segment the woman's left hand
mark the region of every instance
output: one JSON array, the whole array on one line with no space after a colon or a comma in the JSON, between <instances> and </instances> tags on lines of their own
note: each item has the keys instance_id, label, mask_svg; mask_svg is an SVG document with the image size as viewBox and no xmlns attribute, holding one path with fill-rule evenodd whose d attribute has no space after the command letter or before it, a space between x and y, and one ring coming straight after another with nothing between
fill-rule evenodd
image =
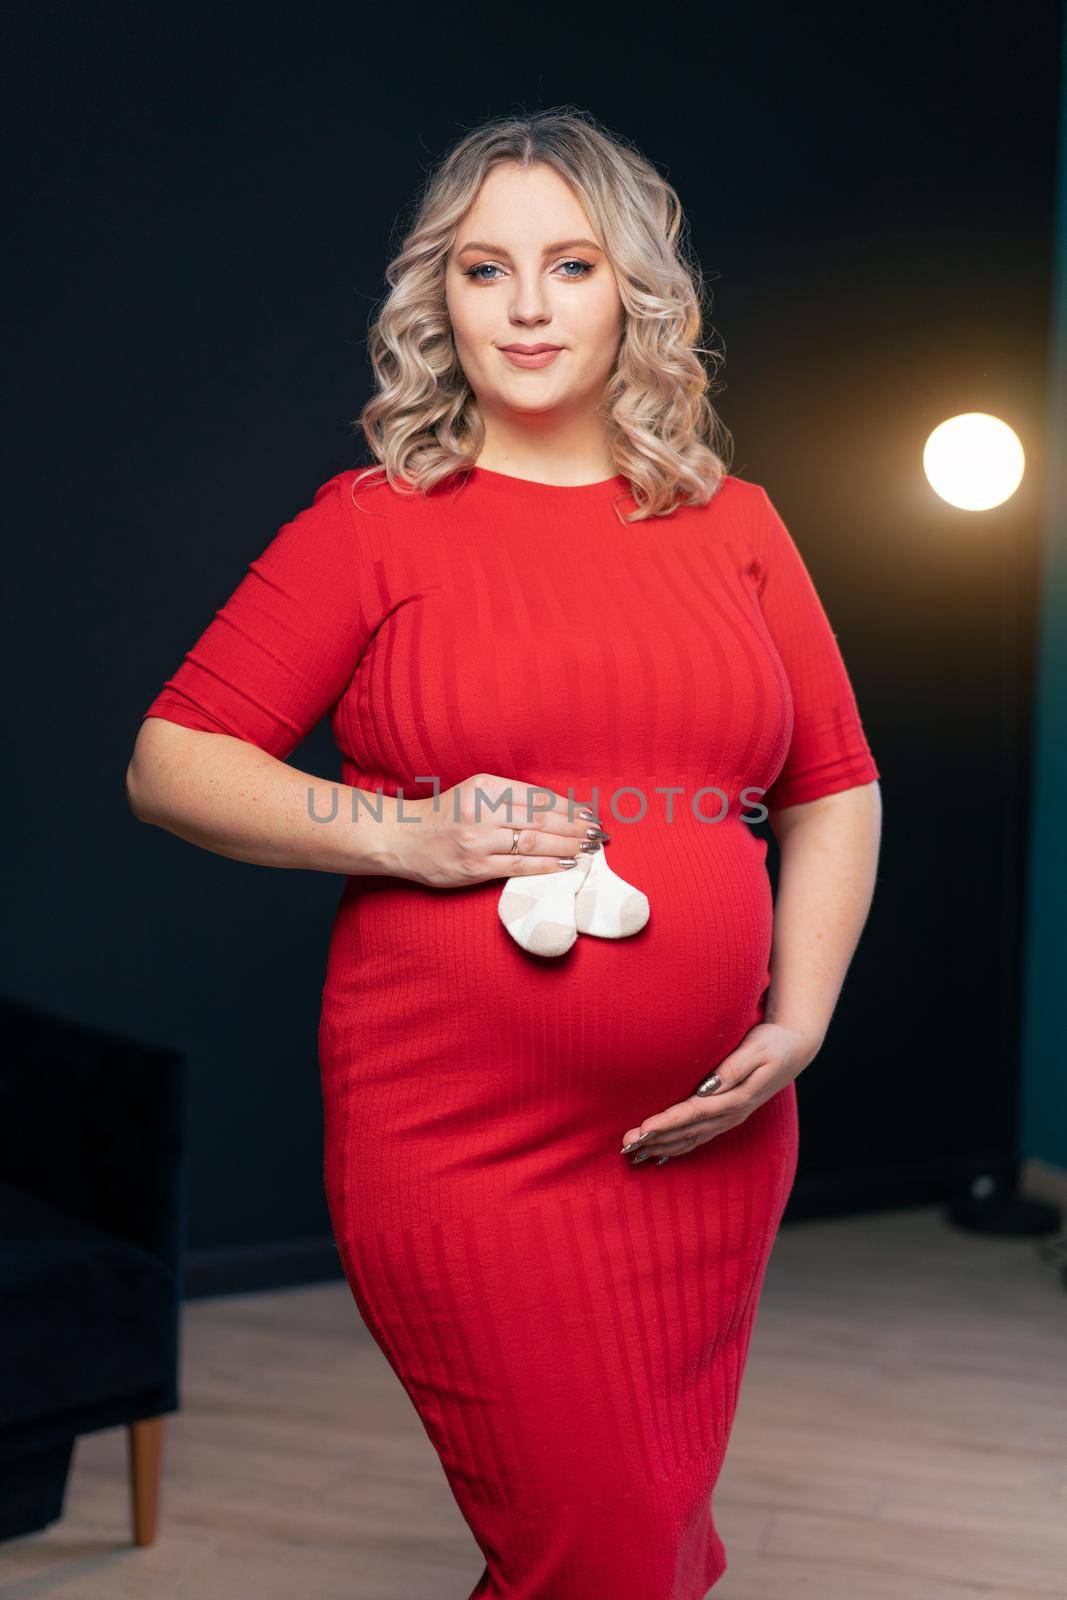
<instances>
[{"instance_id":1,"label":"woman's left hand","mask_svg":"<svg viewBox=\"0 0 1067 1600\"><path fill-rule=\"evenodd\" d=\"M661 1157L682 1155L743 1122L756 1109L795 1078L814 1057L820 1047L807 1034L779 1024L762 1022L751 1029L731 1053L712 1069L722 1080L722 1087L705 1096L692 1095L630 1129L623 1137L623 1146L642 1140L629 1154L631 1166L647 1152L655 1164Z\"/></svg>"}]
</instances>

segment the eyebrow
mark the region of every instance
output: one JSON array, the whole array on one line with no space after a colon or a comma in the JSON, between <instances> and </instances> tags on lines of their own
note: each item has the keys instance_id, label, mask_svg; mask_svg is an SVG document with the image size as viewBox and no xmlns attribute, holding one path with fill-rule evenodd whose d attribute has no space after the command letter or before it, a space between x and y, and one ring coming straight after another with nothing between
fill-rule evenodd
<instances>
[{"instance_id":1,"label":"eyebrow","mask_svg":"<svg viewBox=\"0 0 1067 1600\"><path fill-rule=\"evenodd\" d=\"M568 249L582 247L599 251L603 248L594 241L587 239L571 239L547 246L542 253L546 256ZM507 251L504 247L480 241L468 241L455 253L462 254L471 250L476 250L490 254L507 255Z\"/></svg>"}]
</instances>

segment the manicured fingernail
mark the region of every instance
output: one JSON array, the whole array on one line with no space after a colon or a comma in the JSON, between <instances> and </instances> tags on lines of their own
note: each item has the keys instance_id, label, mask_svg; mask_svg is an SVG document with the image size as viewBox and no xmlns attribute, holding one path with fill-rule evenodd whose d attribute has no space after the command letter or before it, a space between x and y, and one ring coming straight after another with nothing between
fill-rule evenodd
<instances>
[{"instance_id":1,"label":"manicured fingernail","mask_svg":"<svg viewBox=\"0 0 1067 1600\"><path fill-rule=\"evenodd\" d=\"M651 1130L641 1135L636 1139L623 1147L621 1153L625 1154L641 1145L648 1139L653 1136L654 1130Z\"/></svg>"},{"instance_id":2,"label":"manicured fingernail","mask_svg":"<svg viewBox=\"0 0 1067 1600\"><path fill-rule=\"evenodd\" d=\"M639 1164L643 1161L648 1159L654 1153L649 1150L645 1150L632 1158L631 1165L635 1165Z\"/></svg>"},{"instance_id":3,"label":"manicured fingernail","mask_svg":"<svg viewBox=\"0 0 1067 1600\"><path fill-rule=\"evenodd\" d=\"M656 1160L655 1165L662 1165L670 1159L669 1154L664 1154Z\"/></svg>"}]
</instances>

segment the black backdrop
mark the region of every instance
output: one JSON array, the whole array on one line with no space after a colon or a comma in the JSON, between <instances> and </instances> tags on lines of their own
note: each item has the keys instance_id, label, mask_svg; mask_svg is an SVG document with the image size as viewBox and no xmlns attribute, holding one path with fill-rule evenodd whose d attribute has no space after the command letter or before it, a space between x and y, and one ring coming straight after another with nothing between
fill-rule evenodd
<instances>
[{"instance_id":1,"label":"black backdrop","mask_svg":"<svg viewBox=\"0 0 1067 1600\"><path fill-rule=\"evenodd\" d=\"M842 644L883 781L887 824L876 901L823 1052L801 1079L801 1164L792 1213L929 1199L1014 1153L1020 873L1048 373L1059 39L1058 7L903 3L878 16L840 6L776 4L550 12L536 23L521 9L48 6L8 19L4 51L9 230L7 315L12 377L4 426L14 578L8 628L8 904L4 988L36 1005L185 1050L191 1063L191 1284L290 1281L333 1266L323 1191L315 1033L337 876L236 864L135 822L122 783L141 713L257 553L327 476L364 458L348 426L369 390L363 340L400 213L426 168L467 128L494 114L575 102L638 143L680 191L714 295L712 321L727 358L717 402L736 443L732 471L766 485L806 556ZM973 408L1003 414L1027 441L1030 473L1008 508L974 519L938 504L921 476L921 444L942 417ZM340 773L325 723L292 758L309 771Z\"/></svg>"}]
</instances>

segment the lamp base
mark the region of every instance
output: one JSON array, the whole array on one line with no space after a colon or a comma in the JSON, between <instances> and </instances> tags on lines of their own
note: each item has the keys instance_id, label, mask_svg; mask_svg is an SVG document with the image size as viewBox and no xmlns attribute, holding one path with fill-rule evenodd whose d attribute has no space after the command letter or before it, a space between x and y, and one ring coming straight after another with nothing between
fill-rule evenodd
<instances>
[{"instance_id":1,"label":"lamp base","mask_svg":"<svg viewBox=\"0 0 1067 1600\"><path fill-rule=\"evenodd\" d=\"M1042 1200L1020 1195L1016 1187L989 1174L980 1174L972 1180L966 1191L948 1201L946 1208L947 1214L954 1225L966 1231L1000 1236L1033 1237L1057 1232L1063 1226L1063 1216L1059 1208Z\"/></svg>"}]
</instances>

